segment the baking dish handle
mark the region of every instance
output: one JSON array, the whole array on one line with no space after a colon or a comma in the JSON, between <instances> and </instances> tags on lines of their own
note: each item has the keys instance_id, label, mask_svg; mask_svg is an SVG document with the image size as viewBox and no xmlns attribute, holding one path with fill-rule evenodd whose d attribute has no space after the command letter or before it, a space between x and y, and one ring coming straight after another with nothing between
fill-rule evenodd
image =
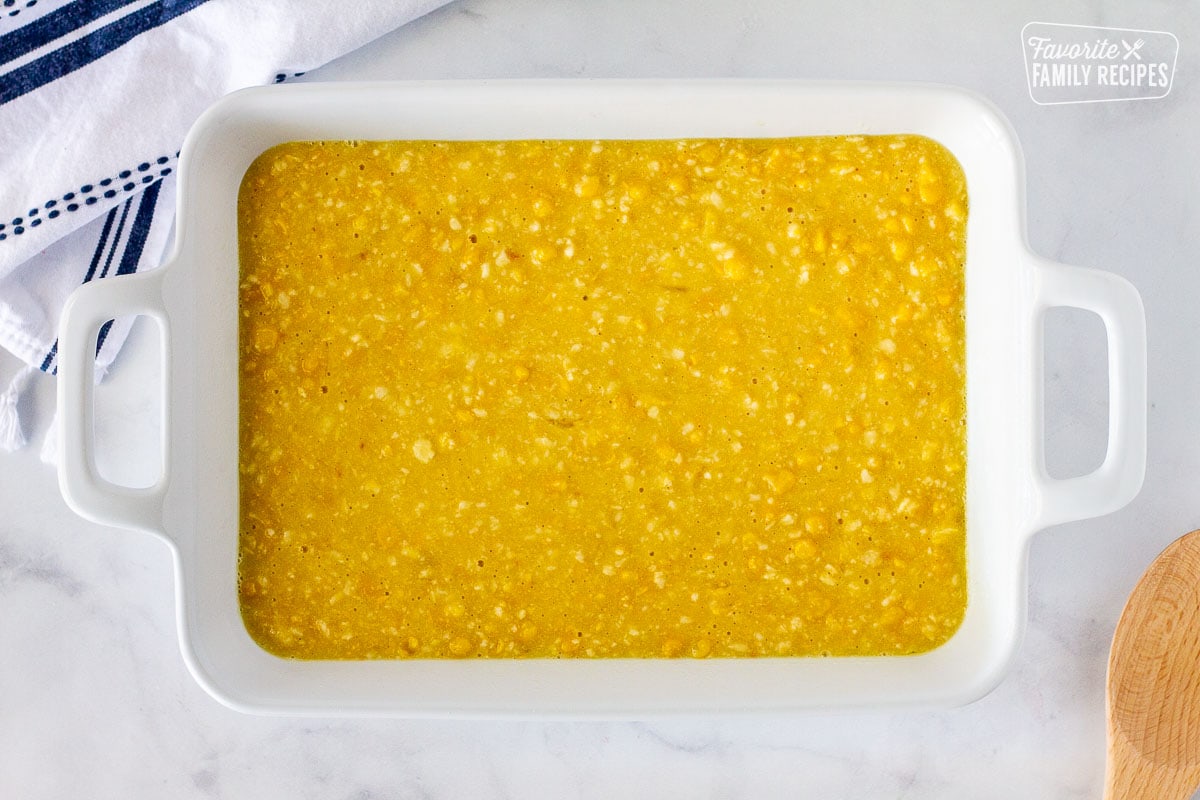
<instances>
[{"instance_id":1,"label":"baking dish handle","mask_svg":"<svg viewBox=\"0 0 1200 800\"><path fill-rule=\"evenodd\" d=\"M82 517L96 522L163 534L163 504L167 486L166 457L162 474L153 487L131 488L112 483L99 475L94 454L94 370L97 334L104 323L118 316L147 314L159 323L164 341L163 354L169 351L169 327L162 300L162 269L151 272L115 277L88 283L78 288L68 300L60 320L57 406L59 423L58 466L60 489L68 505ZM162 402L164 424L169 413L169 403ZM167 374L167 360L164 354L164 380Z\"/></svg>"},{"instance_id":2,"label":"baking dish handle","mask_svg":"<svg viewBox=\"0 0 1200 800\"><path fill-rule=\"evenodd\" d=\"M1106 329L1108 352L1109 409L1107 450L1102 464L1093 473L1066 479L1051 479L1045 467L1044 406L1038 402L1035 451L1039 454L1036 474L1040 505L1038 527L1099 516L1116 511L1134 499L1142 486L1145 472L1147 441L1147 353L1145 313L1139 293L1130 282L1110 272L1063 265L1031 255L1039 282L1037 317L1039 334L1036 341L1037 363L1042 364L1042 319L1047 308L1070 307L1091 311L1100 316ZM1040 368L1036 385L1040 396L1044 386L1044 373Z\"/></svg>"}]
</instances>

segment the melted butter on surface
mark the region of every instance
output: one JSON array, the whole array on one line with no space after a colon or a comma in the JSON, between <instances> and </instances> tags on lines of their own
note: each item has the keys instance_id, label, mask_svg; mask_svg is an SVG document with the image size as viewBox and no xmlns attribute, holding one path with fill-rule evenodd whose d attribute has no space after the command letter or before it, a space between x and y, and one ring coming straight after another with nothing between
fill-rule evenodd
<instances>
[{"instance_id":1,"label":"melted butter on surface","mask_svg":"<svg viewBox=\"0 0 1200 800\"><path fill-rule=\"evenodd\" d=\"M240 603L247 630L269 652L297 658L794 656L919 653L945 642L959 626L966 606L965 509L964 269L967 199L963 172L948 151L925 137L886 136L747 140L290 143L266 151L247 171L240 195Z\"/></svg>"}]
</instances>

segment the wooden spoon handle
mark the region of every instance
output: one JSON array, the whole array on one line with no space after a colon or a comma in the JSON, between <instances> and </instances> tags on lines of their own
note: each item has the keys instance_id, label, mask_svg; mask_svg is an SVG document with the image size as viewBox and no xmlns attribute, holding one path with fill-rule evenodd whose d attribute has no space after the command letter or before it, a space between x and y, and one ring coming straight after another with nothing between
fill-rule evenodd
<instances>
[{"instance_id":1,"label":"wooden spoon handle","mask_svg":"<svg viewBox=\"0 0 1200 800\"><path fill-rule=\"evenodd\" d=\"M1140 757L1126 745L1114 749L1110 741L1104 793L1105 800L1189 800L1200 784L1200 769L1173 769L1160 764L1154 764Z\"/></svg>"},{"instance_id":2,"label":"wooden spoon handle","mask_svg":"<svg viewBox=\"0 0 1200 800\"><path fill-rule=\"evenodd\" d=\"M1110 652L1107 687L1108 713L1108 762L1105 797L1111 800L1188 800L1200 784L1200 531L1193 531L1170 544L1152 563L1134 589L1119 620Z\"/></svg>"}]
</instances>

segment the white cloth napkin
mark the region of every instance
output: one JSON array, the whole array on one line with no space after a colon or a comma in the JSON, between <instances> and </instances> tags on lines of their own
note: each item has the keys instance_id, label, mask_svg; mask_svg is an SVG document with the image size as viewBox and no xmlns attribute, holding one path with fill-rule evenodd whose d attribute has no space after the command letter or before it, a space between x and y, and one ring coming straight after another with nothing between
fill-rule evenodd
<instances>
[{"instance_id":1,"label":"white cloth napkin","mask_svg":"<svg viewBox=\"0 0 1200 800\"><path fill-rule=\"evenodd\" d=\"M201 111L224 94L250 85L287 81L358 47L446 2L442 0L357 0L353 3L301 0L0 0L0 239L0 344L28 365L0 395L0 449L11 450L26 444L16 412L18 395L35 371L56 372L57 319L68 294L82 282L153 268L160 263L170 238L175 202L173 175L184 136ZM97 351L98 376L107 370L129 331L131 320L118 320L103 328Z\"/></svg>"}]
</instances>

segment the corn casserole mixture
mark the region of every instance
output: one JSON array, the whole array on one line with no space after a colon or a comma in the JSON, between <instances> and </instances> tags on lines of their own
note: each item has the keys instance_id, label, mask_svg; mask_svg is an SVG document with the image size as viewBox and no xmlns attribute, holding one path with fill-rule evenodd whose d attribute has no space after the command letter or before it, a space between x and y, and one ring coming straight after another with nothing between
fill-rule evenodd
<instances>
[{"instance_id":1,"label":"corn casserole mixture","mask_svg":"<svg viewBox=\"0 0 1200 800\"><path fill-rule=\"evenodd\" d=\"M587 657L692 657L914 654L943 644L960 624L966 607L964 270L967 197L963 172L949 151L925 137L905 136L655 141L297 142L267 150L247 171L240 194L240 603L246 627L260 646L277 655L306 659Z\"/></svg>"}]
</instances>

